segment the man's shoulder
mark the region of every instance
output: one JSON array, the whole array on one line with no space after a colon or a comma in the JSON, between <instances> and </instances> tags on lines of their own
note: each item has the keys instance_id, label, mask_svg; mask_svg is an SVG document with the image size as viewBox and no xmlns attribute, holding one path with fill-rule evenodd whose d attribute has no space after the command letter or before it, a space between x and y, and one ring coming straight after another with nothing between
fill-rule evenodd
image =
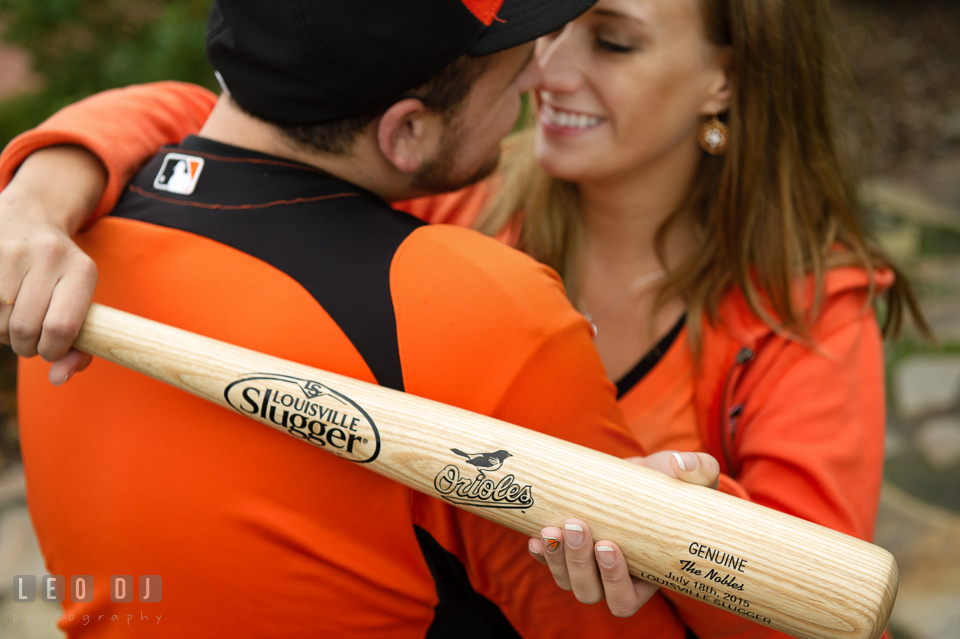
<instances>
[{"instance_id":1,"label":"man's shoulder","mask_svg":"<svg viewBox=\"0 0 960 639\"><path fill-rule=\"evenodd\" d=\"M398 250L391 268L391 290L396 311L398 342L408 391L617 455L640 454L624 425L612 384L608 381L593 342L589 322L570 305L558 274L525 254L471 230L445 225L431 225L415 230Z\"/></svg>"},{"instance_id":2,"label":"man's shoulder","mask_svg":"<svg viewBox=\"0 0 960 639\"><path fill-rule=\"evenodd\" d=\"M575 312L567 299L562 280L554 270L520 251L473 230L445 224L435 224L422 227L412 232L398 251L394 261L393 282L394 288L401 286L412 292L417 290L438 300L446 300L456 308L463 308L459 304L469 298L471 307L481 303L487 306L486 316L495 321L503 321L509 316L515 321L529 321L542 329L582 321L580 314Z\"/></svg>"}]
</instances>

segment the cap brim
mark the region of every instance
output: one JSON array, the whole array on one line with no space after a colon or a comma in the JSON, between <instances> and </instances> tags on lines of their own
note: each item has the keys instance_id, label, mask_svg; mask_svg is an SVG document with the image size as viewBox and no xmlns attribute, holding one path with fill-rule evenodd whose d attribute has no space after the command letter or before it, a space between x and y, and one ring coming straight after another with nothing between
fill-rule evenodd
<instances>
[{"instance_id":1,"label":"cap brim","mask_svg":"<svg viewBox=\"0 0 960 639\"><path fill-rule=\"evenodd\" d=\"M480 39L471 46L467 53L474 56L487 55L531 41L557 30L586 11L595 4L597 0L505 0L495 20Z\"/></svg>"}]
</instances>

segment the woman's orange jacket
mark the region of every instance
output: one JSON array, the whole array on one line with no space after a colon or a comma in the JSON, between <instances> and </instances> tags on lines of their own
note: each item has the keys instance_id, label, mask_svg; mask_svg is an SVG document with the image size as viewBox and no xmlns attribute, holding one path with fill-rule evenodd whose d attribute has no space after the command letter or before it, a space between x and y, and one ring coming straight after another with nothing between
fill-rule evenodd
<instances>
[{"instance_id":1,"label":"woman's orange jacket","mask_svg":"<svg viewBox=\"0 0 960 639\"><path fill-rule=\"evenodd\" d=\"M872 538L878 507L884 459L885 404L882 339L868 297L872 279L877 291L890 286L894 278L888 270L869 273L855 267L830 270L825 279L826 298L812 331L815 349L773 331L750 311L742 294L733 290L722 299L719 323L703 322L703 350L695 369L693 399L701 449L714 455L722 465L720 490L866 540ZM206 89L182 83L168 82L110 91L69 107L11 142L0 157L0 186L6 186L16 169L30 153L48 145L77 144L94 152L108 168L109 183L92 219L111 211L131 176L162 144L172 144L199 130L217 99ZM430 222L470 226L495 187L488 181L463 191L395 205ZM670 600L689 627L701 638L784 636L675 595ZM621 403L632 429L642 430L645 418L643 401L630 401L629 393ZM517 242L517 229L511 226L499 238L510 244Z\"/></svg>"}]
</instances>

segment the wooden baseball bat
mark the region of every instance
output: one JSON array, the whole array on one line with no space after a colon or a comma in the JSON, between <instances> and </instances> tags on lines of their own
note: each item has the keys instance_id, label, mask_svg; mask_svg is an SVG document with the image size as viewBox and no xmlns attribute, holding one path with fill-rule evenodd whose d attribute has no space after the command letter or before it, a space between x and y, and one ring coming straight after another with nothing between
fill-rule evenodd
<instances>
[{"instance_id":1,"label":"wooden baseball bat","mask_svg":"<svg viewBox=\"0 0 960 639\"><path fill-rule=\"evenodd\" d=\"M634 575L802 639L877 639L883 632L896 597L899 570L892 556L881 548L812 523L711 490L687 484L608 455L474 413L213 340L106 307L93 304L75 344L76 348L155 378L306 441L410 487L531 536L572 516L589 521L595 537L617 541ZM492 453L471 466L469 458L480 452Z\"/></svg>"}]
</instances>

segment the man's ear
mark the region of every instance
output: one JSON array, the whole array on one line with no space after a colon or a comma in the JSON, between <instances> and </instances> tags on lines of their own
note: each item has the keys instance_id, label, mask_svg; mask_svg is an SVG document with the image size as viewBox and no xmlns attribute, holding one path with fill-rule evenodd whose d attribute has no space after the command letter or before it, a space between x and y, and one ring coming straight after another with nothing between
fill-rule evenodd
<instances>
[{"instance_id":1,"label":"man's ear","mask_svg":"<svg viewBox=\"0 0 960 639\"><path fill-rule=\"evenodd\" d=\"M377 136L380 150L383 155L395 168L404 173L411 174L419 170L426 160L432 156L439 141L440 130L438 126L437 116L428 110L419 99L409 98L393 104L381 117L378 123Z\"/></svg>"}]
</instances>

